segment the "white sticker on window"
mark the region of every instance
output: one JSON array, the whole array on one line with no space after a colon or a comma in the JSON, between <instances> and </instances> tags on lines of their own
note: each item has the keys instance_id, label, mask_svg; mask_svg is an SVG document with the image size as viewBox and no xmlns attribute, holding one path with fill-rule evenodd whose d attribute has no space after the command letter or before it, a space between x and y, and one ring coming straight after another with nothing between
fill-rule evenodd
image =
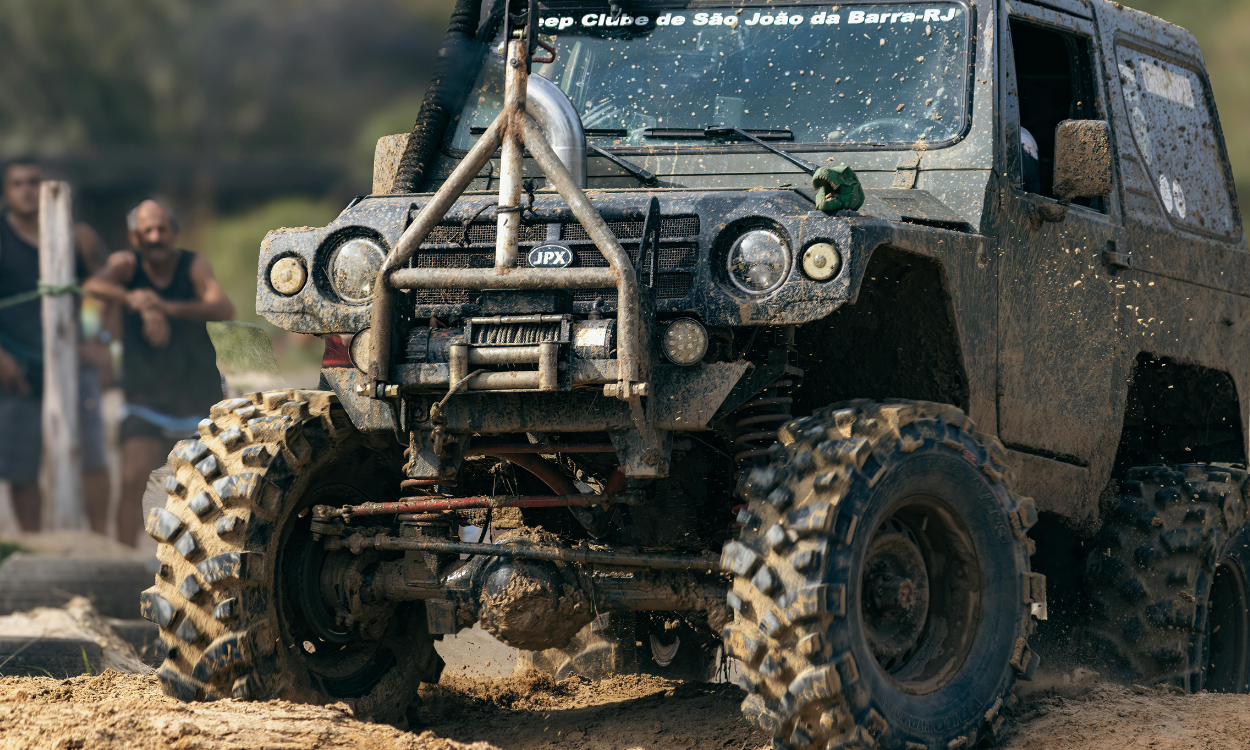
<instances>
[{"instance_id":1,"label":"white sticker on window","mask_svg":"<svg viewBox=\"0 0 1250 750\"><path fill-rule=\"evenodd\" d=\"M1187 212L1184 195L1181 185L1179 181L1174 181L1172 187L1172 199L1175 206L1176 213L1180 219L1185 219Z\"/></svg>"},{"instance_id":2,"label":"white sticker on window","mask_svg":"<svg viewBox=\"0 0 1250 750\"><path fill-rule=\"evenodd\" d=\"M1195 107L1195 102L1191 77L1185 73L1172 71L1143 59L1139 61L1141 69L1144 88L1148 92L1162 97L1192 109Z\"/></svg>"},{"instance_id":3,"label":"white sticker on window","mask_svg":"<svg viewBox=\"0 0 1250 750\"><path fill-rule=\"evenodd\" d=\"M1136 86L1136 76L1131 66L1121 62L1118 67L1121 74L1127 84L1131 86Z\"/></svg>"},{"instance_id":4,"label":"white sticker on window","mask_svg":"<svg viewBox=\"0 0 1250 750\"><path fill-rule=\"evenodd\" d=\"M1166 209L1170 213L1173 209L1173 198L1169 181L1166 175L1160 174L1159 181L1159 186L1160 194Z\"/></svg>"}]
</instances>

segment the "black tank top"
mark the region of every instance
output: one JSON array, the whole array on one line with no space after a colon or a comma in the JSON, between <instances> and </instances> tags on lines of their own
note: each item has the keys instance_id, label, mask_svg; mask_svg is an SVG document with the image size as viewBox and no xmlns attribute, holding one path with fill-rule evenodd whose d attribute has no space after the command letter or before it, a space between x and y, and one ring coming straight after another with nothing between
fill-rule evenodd
<instances>
[{"instance_id":1,"label":"black tank top","mask_svg":"<svg viewBox=\"0 0 1250 750\"><path fill-rule=\"evenodd\" d=\"M39 277L39 256L37 248L24 240L13 230L4 212L0 209L0 299L35 290ZM0 308L0 345L25 366L38 365L42 362L41 300L37 297L20 304Z\"/></svg>"},{"instance_id":2,"label":"black tank top","mask_svg":"<svg viewBox=\"0 0 1250 750\"><path fill-rule=\"evenodd\" d=\"M221 376L216 366L216 353L203 322L169 318L170 338L167 347L153 348L144 337L142 317L132 310L123 309L123 372L125 397L129 404L142 405L172 417L208 416L209 408L222 398ZM172 301L195 300L196 295L189 271L196 254L181 250L171 282L163 290L153 284L137 254L134 275L127 289L151 288L164 299Z\"/></svg>"}]
</instances>

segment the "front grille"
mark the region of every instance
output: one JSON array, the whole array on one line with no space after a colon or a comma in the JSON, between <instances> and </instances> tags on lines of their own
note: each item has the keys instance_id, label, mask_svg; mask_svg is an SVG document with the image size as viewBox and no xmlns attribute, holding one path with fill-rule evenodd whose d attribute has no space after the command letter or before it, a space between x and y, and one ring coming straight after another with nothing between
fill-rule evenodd
<instances>
[{"instance_id":1,"label":"front grille","mask_svg":"<svg viewBox=\"0 0 1250 750\"><path fill-rule=\"evenodd\" d=\"M693 275L689 273L668 273L664 274L657 274L656 285L656 296L659 298L674 299L688 296L693 285Z\"/></svg>"},{"instance_id":2,"label":"front grille","mask_svg":"<svg viewBox=\"0 0 1250 750\"><path fill-rule=\"evenodd\" d=\"M681 245L677 246L660 246L657 259L657 271L683 270L696 266L698 254L697 247L692 245ZM609 267L609 263L596 248L579 248L574 251L577 258L577 264L581 267ZM639 250L637 245L623 246L632 263L637 267ZM528 258L521 258L522 265L528 265ZM648 268L651 263L647 260Z\"/></svg>"},{"instance_id":3,"label":"front grille","mask_svg":"<svg viewBox=\"0 0 1250 750\"><path fill-rule=\"evenodd\" d=\"M414 291L416 304L429 306L448 305L462 305L471 303L470 292L466 289L423 289Z\"/></svg>"},{"instance_id":4,"label":"front grille","mask_svg":"<svg viewBox=\"0 0 1250 750\"><path fill-rule=\"evenodd\" d=\"M494 263L497 223L475 221L466 230L461 224L445 224L434 228L409 266L419 268L492 268ZM692 244L661 245L656 262L656 292L658 298L673 299L687 296L693 284L692 270L698 261L698 247ZM415 303L427 306L471 304L477 293L467 289L414 290ZM637 265L643 221L607 221L633 263ZM662 239L690 238L699 235L700 221L696 215L662 218L660 234ZM595 246L573 247L579 267L608 267L609 263ZM541 224L520 226L519 239L521 244L540 244L547 239L547 225ZM572 222L561 226L561 240L572 243L591 242L580 223ZM615 289L598 290L574 290L574 302L588 303L598 299L615 300ZM525 250L518 254L518 266L530 267ZM643 270L643 279L646 284L650 263Z\"/></svg>"},{"instance_id":5,"label":"front grille","mask_svg":"<svg viewBox=\"0 0 1250 750\"><path fill-rule=\"evenodd\" d=\"M497 222L473 222L466 229L460 224L442 224L435 227L427 236L424 245L494 245L497 237ZM697 216L662 217L660 233L661 239L676 239L694 237L699 234L700 222ZM623 243L641 239L643 220L607 221L616 238ZM547 241L547 224L522 224L518 231L520 244L533 244ZM578 242L591 242L590 237L579 222L562 224L560 237L563 241Z\"/></svg>"},{"instance_id":6,"label":"front grille","mask_svg":"<svg viewBox=\"0 0 1250 750\"><path fill-rule=\"evenodd\" d=\"M657 273L655 289L657 298L664 299L680 299L688 296L693 286L693 274L685 272ZM575 303L591 303L596 300L615 301L616 297L616 290L611 288L606 289L574 290L573 297ZM647 284L645 275L642 283Z\"/></svg>"},{"instance_id":7,"label":"front grille","mask_svg":"<svg viewBox=\"0 0 1250 750\"><path fill-rule=\"evenodd\" d=\"M495 244L497 236L497 223L477 222L469 225L467 230L460 224L444 224L436 226L427 236L425 244ZM541 243L547 240L547 228L545 224L523 225L519 227L518 234L520 243Z\"/></svg>"},{"instance_id":8,"label":"front grille","mask_svg":"<svg viewBox=\"0 0 1250 750\"><path fill-rule=\"evenodd\" d=\"M661 218L660 238L682 238L698 236L699 231L699 218L695 216ZM612 221L606 222L614 234L620 241L641 239L644 221ZM561 238L567 241L591 241L585 229L580 223L563 224Z\"/></svg>"},{"instance_id":9,"label":"front grille","mask_svg":"<svg viewBox=\"0 0 1250 750\"><path fill-rule=\"evenodd\" d=\"M424 250L416 255L415 268L494 268L494 251L476 251L472 250L460 251L444 251L440 250L430 251Z\"/></svg>"}]
</instances>

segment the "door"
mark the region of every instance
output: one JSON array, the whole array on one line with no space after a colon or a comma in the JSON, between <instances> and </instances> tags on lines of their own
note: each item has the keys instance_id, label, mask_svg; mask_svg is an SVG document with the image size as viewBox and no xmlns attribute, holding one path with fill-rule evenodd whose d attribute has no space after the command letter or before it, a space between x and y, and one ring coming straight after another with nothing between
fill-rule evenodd
<instances>
[{"instance_id":1,"label":"door","mask_svg":"<svg viewBox=\"0 0 1250 750\"><path fill-rule=\"evenodd\" d=\"M1115 278L1103 264L1104 252L1124 252L1118 200L1112 197L1074 200L1061 221L1062 208L1052 194L1055 127L1066 119L1107 119L1106 98L1099 81L1093 21L1016 1L1009 3L1000 56L1003 83L1000 103L1004 138L1000 164L1008 184L1003 190L996 229L1000 273L997 413L1000 438L1011 449L1081 467L1109 464L1116 450L1121 418L1123 384L1112 386L1119 373L1119 328Z\"/></svg>"}]
</instances>

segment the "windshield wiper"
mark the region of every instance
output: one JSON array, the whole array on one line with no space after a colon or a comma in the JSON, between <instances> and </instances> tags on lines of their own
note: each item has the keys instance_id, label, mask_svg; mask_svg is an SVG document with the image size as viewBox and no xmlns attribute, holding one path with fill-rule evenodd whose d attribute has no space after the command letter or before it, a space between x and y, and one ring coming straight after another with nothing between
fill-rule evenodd
<instances>
[{"instance_id":1,"label":"windshield wiper","mask_svg":"<svg viewBox=\"0 0 1250 750\"><path fill-rule=\"evenodd\" d=\"M788 129L766 130L749 130L741 128L724 126L709 126L701 129L655 128L644 130L644 137L651 138L682 139L701 139L722 138L736 136L748 139L763 148L786 159L809 174L813 174L819 167L814 164L768 144L764 140L775 140L794 141L793 133Z\"/></svg>"},{"instance_id":2,"label":"windshield wiper","mask_svg":"<svg viewBox=\"0 0 1250 750\"><path fill-rule=\"evenodd\" d=\"M628 161L597 146L588 143L587 147L599 155L606 158L614 164L627 172L637 179L645 186L654 186L657 180L656 175Z\"/></svg>"}]
</instances>

